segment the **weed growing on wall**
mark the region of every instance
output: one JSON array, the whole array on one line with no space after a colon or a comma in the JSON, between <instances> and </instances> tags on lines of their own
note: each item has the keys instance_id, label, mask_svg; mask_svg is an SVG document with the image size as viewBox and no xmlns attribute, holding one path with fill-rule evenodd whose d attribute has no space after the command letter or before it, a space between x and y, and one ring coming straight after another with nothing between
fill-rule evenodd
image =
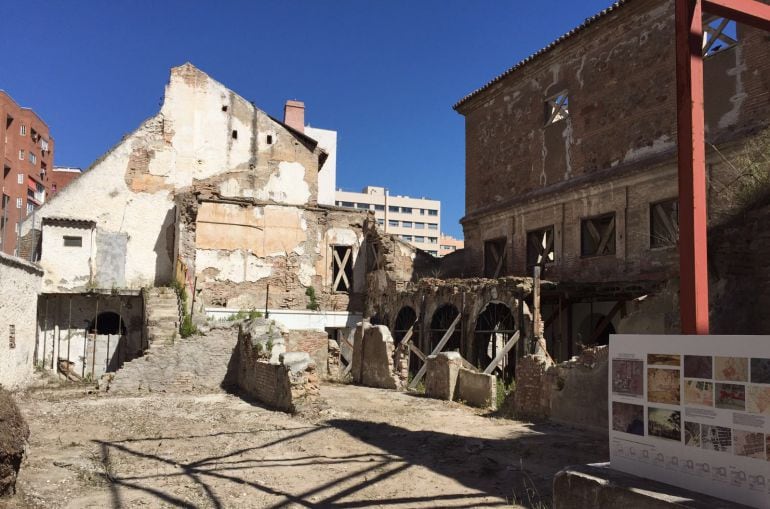
<instances>
[{"instance_id":1,"label":"weed growing on wall","mask_svg":"<svg viewBox=\"0 0 770 509\"><path fill-rule=\"evenodd\" d=\"M306 289L305 295L309 297L309 302L306 307L308 309L316 311L320 309L320 305L317 300L316 292L314 287L311 286Z\"/></svg>"}]
</instances>

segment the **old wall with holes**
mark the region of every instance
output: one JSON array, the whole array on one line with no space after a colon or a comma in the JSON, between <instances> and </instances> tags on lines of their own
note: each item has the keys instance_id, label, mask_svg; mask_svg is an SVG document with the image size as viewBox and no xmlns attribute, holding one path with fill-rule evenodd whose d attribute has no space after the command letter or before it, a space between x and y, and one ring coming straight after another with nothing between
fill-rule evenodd
<instances>
[{"instance_id":1,"label":"old wall with holes","mask_svg":"<svg viewBox=\"0 0 770 509\"><path fill-rule=\"evenodd\" d=\"M579 279L656 277L666 272L672 256L649 249L649 204L676 195L675 142L675 100L673 34L673 2L647 0L625 4L503 78L457 108L466 120L466 184L465 250L476 274L484 274L484 244L488 240L503 237L508 239L507 273L526 274L526 232L554 224L556 260L551 272L554 276ZM738 43L705 58L707 128L710 201L715 213L731 206L724 189L736 171L725 163L768 117L770 106L765 96L770 78L770 57L765 33L739 24L737 31ZM580 251L580 225L582 218L611 212L616 213L616 250L604 256L588 259ZM549 100L564 94L568 94L567 113L555 119L550 118Z\"/></svg>"},{"instance_id":2,"label":"old wall with holes","mask_svg":"<svg viewBox=\"0 0 770 509\"><path fill-rule=\"evenodd\" d=\"M311 309L313 304L308 292L312 287L319 310L362 311L365 288L365 258L363 223L367 217L366 213L327 207L293 206L285 204L257 204L252 201L188 195L178 195L179 209L184 212L179 216L179 257L187 263L188 271L197 278L196 306L244 309L286 309L302 310Z\"/></svg>"},{"instance_id":3,"label":"old wall with holes","mask_svg":"<svg viewBox=\"0 0 770 509\"><path fill-rule=\"evenodd\" d=\"M93 221L102 235L112 235L125 241L125 260L117 260L118 266L107 264L119 278L98 277L98 283L133 289L170 282L174 273L176 237L174 194L192 187L225 198L247 199L266 204L300 206L316 204L318 172L326 156L314 140L288 128L189 63L172 69L160 112L146 121L106 153L75 181L43 206L36 215L36 222L54 217ZM81 291L92 277L88 265L78 263L78 274L60 274L55 270L57 250L45 249L45 237L40 261L43 266L51 265L50 277L46 276L45 289L60 291ZM23 235L32 227L31 220L24 224Z\"/></svg>"},{"instance_id":4,"label":"old wall with holes","mask_svg":"<svg viewBox=\"0 0 770 509\"><path fill-rule=\"evenodd\" d=\"M142 296L137 295L99 294L54 294L42 295L36 303L38 332L38 359L48 369L61 373L63 377L70 373L70 379L85 378L94 380L106 372L114 372L127 362L139 356L149 343L143 332L143 311Z\"/></svg>"},{"instance_id":5,"label":"old wall with holes","mask_svg":"<svg viewBox=\"0 0 770 509\"><path fill-rule=\"evenodd\" d=\"M39 293L41 289L43 272L36 266L21 259L0 253L0 386L9 389L21 388L28 384L32 376L36 334L35 325L35 312Z\"/></svg>"},{"instance_id":6,"label":"old wall with holes","mask_svg":"<svg viewBox=\"0 0 770 509\"><path fill-rule=\"evenodd\" d=\"M458 350L465 360L484 369L492 359L496 350L503 346L504 339L510 338L515 331L521 331L521 340L511 354L511 360L526 350L532 336L530 307L526 301L532 291L531 280L526 278L504 278L496 280L474 279L446 279L424 278L415 283L408 283L398 290L384 294L367 294L366 314L371 317L372 323L388 326L397 345L401 342L409 329L414 326L411 340L427 356L459 313L460 317L450 342L442 351ZM484 313L491 306L499 306L492 325L482 325ZM499 333L494 337L493 329L499 324ZM369 273L369 278L377 278L377 274ZM408 314L409 320L403 320Z\"/></svg>"}]
</instances>

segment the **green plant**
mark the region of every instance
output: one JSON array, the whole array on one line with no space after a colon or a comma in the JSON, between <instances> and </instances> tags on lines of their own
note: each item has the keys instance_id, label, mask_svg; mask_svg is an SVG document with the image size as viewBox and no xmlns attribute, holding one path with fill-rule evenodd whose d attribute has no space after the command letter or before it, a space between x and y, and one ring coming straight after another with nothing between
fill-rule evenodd
<instances>
[{"instance_id":1,"label":"green plant","mask_svg":"<svg viewBox=\"0 0 770 509\"><path fill-rule=\"evenodd\" d=\"M244 310L240 310L236 313L226 318L227 321L235 321L248 319L253 320L257 318L261 318L263 316L262 312L261 312L253 308L248 311Z\"/></svg>"},{"instance_id":2,"label":"green plant","mask_svg":"<svg viewBox=\"0 0 770 509\"><path fill-rule=\"evenodd\" d=\"M316 311L320 309L320 305L317 300L317 297L315 289L312 285L306 289L305 294L309 297L309 302L306 307L308 309Z\"/></svg>"},{"instance_id":3,"label":"green plant","mask_svg":"<svg viewBox=\"0 0 770 509\"><path fill-rule=\"evenodd\" d=\"M513 381L507 386L503 378L497 377L496 404L496 408L500 409L502 405L507 396L513 391L515 390L515 381Z\"/></svg>"},{"instance_id":4,"label":"green plant","mask_svg":"<svg viewBox=\"0 0 770 509\"><path fill-rule=\"evenodd\" d=\"M198 331L197 327L193 322L191 316L185 312L180 329L180 334L182 338L186 338L195 334L199 332Z\"/></svg>"}]
</instances>

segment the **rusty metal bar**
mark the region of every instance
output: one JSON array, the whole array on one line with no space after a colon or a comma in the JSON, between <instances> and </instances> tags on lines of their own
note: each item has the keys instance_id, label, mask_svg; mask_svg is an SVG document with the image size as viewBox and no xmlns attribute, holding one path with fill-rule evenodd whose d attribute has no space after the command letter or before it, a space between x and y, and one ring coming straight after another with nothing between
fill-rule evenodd
<instances>
[{"instance_id":1,"label":"rusty metal bar","mask_svg":"<svg viewBox=\"0 0 770 509\"><path fill-rule=\"evenodd\" d=\"M708 303L706 186L705 161L703 63L702 51L703 29L701 0L676 0L675 10L677 125L679 208L680 237L679 242L680 270L680 311L682 334L707 334L709 330Z\"/></svg>"},{"instance_id":2,"label":"rusty metal bar","mask_svg":"<svg viewBox=\"0 0 770 509\"><path fill-rule=\"evenodd\" d=\"M128 340L127 335L123 335L123 322L122 315L123 305L123 301L122 296L119 301L119 313L118 344L116 348L116 351L118 355L118 364L117 368L119 368L125 360L125 350L126 344Z\"/></svg>"},{"instance_id":3,"label":"rusty metal bar","mask_svg":"<svg viewBox=\"0 0 770 509\"><path fill-rule=\"evenodd\" d=\"M755 0L703 0L702 11L725 18L731 19L743 24L750 25L756 28L770 31L770 5L765 4Z\"/></svg>"},{"instance_id":4,"label":"rusty metal bar","mask_svg":"<svg viewBox=\"0 0 770 509\"><path fill-rule=\"evenodd\" d=\"M43 370L46 364L45 360L47 345L47 332L48 304L49 298L47 295L46 297L44 317L43 339L42 358L41 365Z\"/></svg>"}]
</instances>

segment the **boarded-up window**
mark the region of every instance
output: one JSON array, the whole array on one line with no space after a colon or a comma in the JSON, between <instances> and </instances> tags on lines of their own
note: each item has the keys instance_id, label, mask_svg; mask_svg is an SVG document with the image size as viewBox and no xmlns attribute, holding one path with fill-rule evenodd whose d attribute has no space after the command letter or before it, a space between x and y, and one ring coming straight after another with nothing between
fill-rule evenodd
<instances>
[{"instance_id":1,"label":"boarded-up window","mask_svg":"<svg viewBox=\"0 0 770 509\"><path fill-rule=\"evenodd\" d=\"M63 239L64 239L63 244L66 247L82 247L82 236L64 236Z\"/></svg>"},{"instance_id":2,"label":"boarded-up window","mask_svg":"<svg viewBox=\"0 0 770 509\"><path fill-rule=\"evenodd\" d=\"M678 216L678 203L677 198L656 203L650 205L650 248L658 248L672 246L676 245L679 237Z\"/></svg>"},{"instance_id":3,"label":"boarded-up window","mask_svg":"<svg viewBox=\"0 0 770 509\"><path fill-rule=\"evenodd\" d=\"M506 237L485 241L484 246L484 276L488 278L497 278L505 275L506 267Z\"/></svg>"},{"instance_id":4,"label":"boarded-up window","mask_svg":"<svg viewBox=\"0 0 770 509\"><path fill-rule=\"evenodd\" d=\"M545 124L546 126L565 120L569 115L569 102L568 93L565 91L546 100L545 105Z\"/></svg>"},{"instance_id":5,"label":"boarded-up window","mask_svg":"<svg viewBox=\"0 0 770 509\"><path fill-rule=\"evenodd\" d=\"M527 267L531 268L537 265L545 265L554 261L554 229L552 225L548 227L531 231L527 233Z\"/></svg>"},{"instance_id":6,"label":"boarded-up window","mask_svg":"<svg viewBox=\"0 0 770 509\"><path fill-rule=\"evenodd\" d=\"M332 287L332 291L337 292L351 292L353 284L353 271L352 246L332 246L332 253L333 257L332 272L333 282Z\"/></svg>"},{"instance_id":7,"label":"boarded-up window","mask_svg":"<svg viewBox=\"0 0 770 509\"><path fill-rule=\"evenodd\" d=\"M614 213L581 220L581 256L598 256L615 254L616 250L615 219L615 214Z\"/></svg>"}]
</instances>

